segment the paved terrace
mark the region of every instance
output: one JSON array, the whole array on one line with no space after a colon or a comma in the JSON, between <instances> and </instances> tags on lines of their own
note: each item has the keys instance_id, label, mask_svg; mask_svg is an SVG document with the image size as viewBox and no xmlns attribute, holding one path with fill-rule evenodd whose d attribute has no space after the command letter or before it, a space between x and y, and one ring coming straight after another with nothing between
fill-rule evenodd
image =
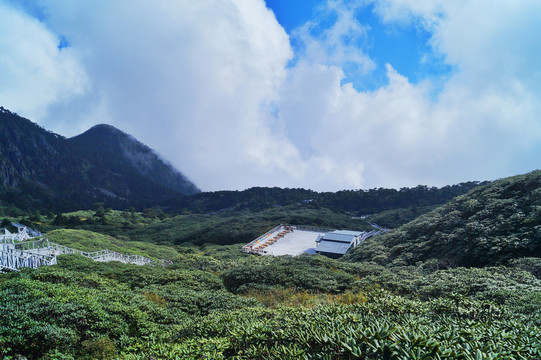
<instances>
[{"instance_id":1,"label":"paved terrace","mask_svg":"<svg viewBox=\"0 0 541 360\"><path fill-rule=\"evenodd\" d=\"M315 254L316 239L320 236L334 229L329 229L305 226L285 225L280 225L243 247L243 251L263 255L274 255L272 256L288 255L297 256L307 252Z\"/></svg>"}]
</instances>

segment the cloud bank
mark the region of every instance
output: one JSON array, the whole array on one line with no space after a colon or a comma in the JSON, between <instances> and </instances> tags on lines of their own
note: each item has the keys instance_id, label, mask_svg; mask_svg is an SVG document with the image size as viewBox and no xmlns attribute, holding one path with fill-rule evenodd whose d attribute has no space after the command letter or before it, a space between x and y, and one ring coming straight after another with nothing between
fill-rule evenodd
<instances>
[{"instance_id":1,"label":"cloud bank","mask_svg":"<svg viewBox=\"0 0 541 360\"><path fill-rule=\"evenodd\" d=\"M536 65L541 54L537 21L541 13L541 4L533 0L518 3L485 1L467 2L390 0L350 2L328 1L322 4L318 16L288 35L262 0L142 1L66 1L36 1L32 9L10 2L0 2L0 99L2 105L67 136L74 135L96 123L109 122L154 148L204 190L239 189L254 186L304 187L319 190L388 186L439 185L468 180L497 178L537 168L537 156L541 141L540 114L541 72ZM433 53L455 69L444 82L428 76L416 84L395 70L392 63L378 64L366 54L364 43L370 40L370 28L357 21L356 13L370 5L383 23L396 27L421 27L431 34L429 41ZM353 83L380 66L386 66L388 84L371 91L361 91ZM57 46L64 37L70 46Z\"/></svg>"}]
</instances>

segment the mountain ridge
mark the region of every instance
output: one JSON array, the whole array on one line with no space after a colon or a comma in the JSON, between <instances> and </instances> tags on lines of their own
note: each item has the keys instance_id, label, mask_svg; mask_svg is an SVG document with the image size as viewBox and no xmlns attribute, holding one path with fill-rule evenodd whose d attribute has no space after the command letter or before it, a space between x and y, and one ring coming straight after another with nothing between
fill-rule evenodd
<instances>
[{"instance_id":1,"label":"mountain ridge","mask_svg":"<svg viewBox=\"0 0 541 360\"><path fill-rule=\"evenodd\" d=\"M161 159L156 152L133 137L110 125L100 124L75 137L67 138L47 130L29 120L0 107L0 198L21 208L31 208L52 210L71 210L83 207L90 207L93 203L102 202L107 206L119 208L134 207L139 208L152 206L168 200L199 192L199 189L180 172Z\"/></svg>"}]
</instances>

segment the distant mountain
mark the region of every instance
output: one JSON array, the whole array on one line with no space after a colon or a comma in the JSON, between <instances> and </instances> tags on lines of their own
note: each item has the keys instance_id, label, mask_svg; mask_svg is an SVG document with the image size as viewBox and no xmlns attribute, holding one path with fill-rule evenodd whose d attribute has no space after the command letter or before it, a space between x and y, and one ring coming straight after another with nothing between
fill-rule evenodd
<instances>
[{"instance_id":1,"label":"distant mountain","mask_svg":"<svg viewBox=\"0 0 541 360\"><path fill-rule=\"evenodd\" d=\"M535 171L528 174L506 178L475 189L469 193L455 198L443 206L424 215L388 234L370 239L358 247L348 256L350 261L370 261L386 265L416 265L422 263L428 266L437 267L473 266L477 267L504 264L513 259L523 257L541 257L541 171Z\"/></svg>"},{"instance_id":2,"label":"distant mountain","mask_svg":"<svg viewBox=\"0 0 541 360\"><path fill-rule=\"evenodd\" d=\"M80 154L93 163L99 173L108 172L118 177L117 173L121 168L129 177L142 176L147 180L186 195L197 193L199 189L182 174L160 158L154 151L131 136L109 125L103 124L95 126L78 136L67 140ZM104 181L103 177L96 176L96 181ZM136 187L133 191L140 191Z\"/></svg>"},{"instance_id":3,"label":"distant mountain","mask_svg":"<svg viewBox=\"0 0 541 360\"><path fill-rule=\"evenodd\" d=\"M392 219L384 222L390 224L402 224L402 218L408 218L402 213L409 212L413 218L426 212L433 206L442 205L456 196L461 195L484 183L474 182L467 182L440 188L424 186L418 186L413 188L389 189L382 188L366 190L346 190L335 192L317 192L310 190L300 189L256 187L241 191L228 191L204 192L188 197L174 199L168 203L169 208L176 211L183 210L198 213L205 213L232 210L249 210L256 211L268 208L292 205L327 208L337 212L344 212L354 216L361 216L389 211L384 217ZM391 211L401 209L400 213Z\"/></svg>"},{"instance_id":4,"label":"distant mountain","mask_svg":"<svg viewBox=\"0 0 541 360\"><path fill-rule=\"evenodd\" d=\"M78 136L68 139L48 131L34 123L0 107L0 199L24 209L32 208L52 210L68 210L88 208L94 203L102 202L107 206L118 208L134 207L139 208L157 205L166 201L199 192L198 188L181 173L165 162L151 149L130 136L109 125L98 125Z\"/></svg>"}]
</instances>

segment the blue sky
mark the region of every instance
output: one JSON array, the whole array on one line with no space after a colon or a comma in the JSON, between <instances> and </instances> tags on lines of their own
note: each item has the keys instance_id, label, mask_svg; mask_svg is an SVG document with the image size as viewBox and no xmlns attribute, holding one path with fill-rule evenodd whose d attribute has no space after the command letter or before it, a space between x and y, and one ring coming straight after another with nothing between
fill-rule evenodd
<instances>
[{"instance_id":1,"label":"blue sky","mask_svg":"<svg viewBox=\"0 0 541 360\"><path fill-rule=\"evenodd\" d=\"M65 136L74 136L99 123L109 123L145 142L204 190L242 189L254 186L301 187L322 190L415 186L421 184L441 186L462 181L494 179L538 169L541 146L541 88L540 1L534 0L511 2L504 0L328 0L308 1L262 0L164 0L154 3L141 0L34 0L30 1L0 0L0 105Z\"/></svg>"},{"instance_id":2,"label":"blue sky","mask_svg":"<svg viewBox=\"0 0 541 360\"><path fill-rule=\"evenodd\" d=\"M361 40L360 45L363 49L376 63L376 68L369 74L358 75L353 69L346 69L346 77L343 81L351 81L357 90L373 90L384 85L388 82L386 74L385 64L390 63L400 73L409 78L410 82L417 83L425 79L439 77L446 79L453 71L453 67L445 63L443 57L433 53L429 43L431 34L421 27L411 24L384 24L379 16L374 13L374 3L370 3L355 10L355 17L359 23L368 27L367 36ZM295 1L279 0L266 0L267 7L273 11L277 20L291 36L291 44L295 53L300 49L294 34L296 28L300 27L309 21L318 21L318 25L315 31L327 28L336 20L335 15L324 12L326 1L302 0Z\"/></svg>"}]
</instances>

